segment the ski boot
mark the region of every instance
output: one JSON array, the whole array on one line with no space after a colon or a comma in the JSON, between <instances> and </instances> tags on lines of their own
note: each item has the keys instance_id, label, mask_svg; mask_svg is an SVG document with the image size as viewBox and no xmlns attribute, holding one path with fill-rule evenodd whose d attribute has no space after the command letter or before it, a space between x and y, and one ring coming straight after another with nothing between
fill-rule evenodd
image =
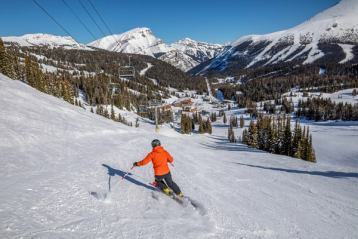
<instances>
[{"instance_id":1,"label":"ski boot","mask_svg":"<svg viewBox=\"0 0 358 239\"><path fill-rule=\"evenodd\" d=\"M181 192L178 194L177 195L178 197L182 199L184 198L184 194Z\"/></svg>"},{"instance_id":2,"label":"ski boot","mask_svg":"<svg viewBox=\"0 0 358 239\"><path fill-rule=\"evenodd\" d=\"M163 189L163 193L167 195L168 196L172 195L172 190L169 188L167 187Z\"/></svg>"}]
</instances>

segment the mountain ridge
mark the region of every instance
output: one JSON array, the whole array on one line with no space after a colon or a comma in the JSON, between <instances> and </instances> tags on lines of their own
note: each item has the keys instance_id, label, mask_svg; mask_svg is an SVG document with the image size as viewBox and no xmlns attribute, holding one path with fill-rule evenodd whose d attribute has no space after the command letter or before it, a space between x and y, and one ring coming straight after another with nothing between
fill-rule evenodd
<instances>
[{"instance_id":1,"label":"mountain ridge","mask_svg":"<svg viewBox=\"0 0 358 239\"><path fill-rule=\"evenodd\" d=\"M156 37L153 33L152 30L146 27L139 27L120 34L109 35L89 43L86 45L76 42L71 36L60 36L42 33L28 34L17 36L2 37L4 42L9 42L28 47L37 46L47 46L51 48L63 47L67 49L75 49L92 50L93 48L97 48L110 51L133 54L147 55L164 61L180 69L185 72L199 64L210 59L218 54L223 48L223 46L219 44L212 44L193 40L189 38L185 38L176 42L169 44L164 43L161 39Z\"/></svg>"},{"instance_id":2,"label":"mountain ridge","mask_svg":"<svg viewBox=\"0 0 358 239\"><path fill-rule=\"evenodd\" d=\"M350 62L358 62L358 1L350 0L343 0L335 5L317 14L306 21L291 28L284 30L262 35L250 35L244 36L231 43L229 48L222 52L216 57L190 71L194 74L206 74L210 72L221 72L224 74L240 69L260 67L279 63L300 64L307 64L316 63L320 64L331 63L339 64Z\"/></svg>"}]
</instances>

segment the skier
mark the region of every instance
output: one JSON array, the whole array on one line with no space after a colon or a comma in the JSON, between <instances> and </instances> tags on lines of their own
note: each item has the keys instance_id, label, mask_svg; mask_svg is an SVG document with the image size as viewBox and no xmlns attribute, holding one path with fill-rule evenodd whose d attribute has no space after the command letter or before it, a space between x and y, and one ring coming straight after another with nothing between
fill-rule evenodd
<instances>
[{"instance_id":1,"label":"skier","mask_svg":"<svg viewBox=\"0 0 358 239\"><path fill-rule=\"evenodd\" d=\"M181 198L185 197L184 196L177 184L173 181L171 175L170 170L168 166L168 162L173 164L173 157L161 146L161 142L157 139L153 139L151 143L152 147L152 151L142 160L138 162L134 162L132 166L143 166L147 164L152 161L155 177L155 181L160 189L167 195L171 195L173 189L175 194Z\"/></svg>"}]
</instances>

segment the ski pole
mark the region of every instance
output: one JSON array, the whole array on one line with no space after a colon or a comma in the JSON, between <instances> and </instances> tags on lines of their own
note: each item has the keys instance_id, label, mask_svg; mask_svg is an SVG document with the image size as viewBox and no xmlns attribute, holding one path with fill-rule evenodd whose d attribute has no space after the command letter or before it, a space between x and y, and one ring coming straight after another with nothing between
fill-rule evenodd
<instances>
[{"instance_id":1,"label":"ski pole","mask_svg":"<svg viewBox=\"0 0 358 239\"><path fill-rule=\"evenodd\" d=\"M128 176L130 172L131 172L134 167L133 165L128 172L123 176L122 177L120 181L122 180L127 176Z\"/></svg>"}]
</instances>

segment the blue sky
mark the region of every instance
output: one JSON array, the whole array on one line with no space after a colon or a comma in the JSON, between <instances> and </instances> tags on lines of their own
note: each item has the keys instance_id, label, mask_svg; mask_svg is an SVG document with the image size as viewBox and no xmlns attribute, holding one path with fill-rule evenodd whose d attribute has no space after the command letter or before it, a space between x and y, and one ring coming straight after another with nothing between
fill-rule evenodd
<instances>
[{"instance_id":1,"label":"blue sky","mask_svg":"<svg viewBox=\"0 0 358 239\"><path fill-rule=\"evenodd\" d=\"M247 34L262 34L285 29L292 27L306 20L321 11L335 4L339 0L223 0L219 1L203 0L180 0L176 1L152 0L130 0L124 1L116 0L90 0L103 17L113 33L120 33L136 27L150 27L155 35L168 43L187 37L197 40L215 43L227 43ZM20 35L28 33L47 33L59 35L67 34L59 27L39 8L30 0L1 0L0 17L0 36ZM90 35L64 4L62 0L37 0L54 18L68 30L77 41L87 43L95 39ZM97 17L87 0L65 0L82 20L90 29L97 38L104 37L86 13L78 1L82 1L106 34L109 34L105 27Z\"/></svg>"}]
</instances>

